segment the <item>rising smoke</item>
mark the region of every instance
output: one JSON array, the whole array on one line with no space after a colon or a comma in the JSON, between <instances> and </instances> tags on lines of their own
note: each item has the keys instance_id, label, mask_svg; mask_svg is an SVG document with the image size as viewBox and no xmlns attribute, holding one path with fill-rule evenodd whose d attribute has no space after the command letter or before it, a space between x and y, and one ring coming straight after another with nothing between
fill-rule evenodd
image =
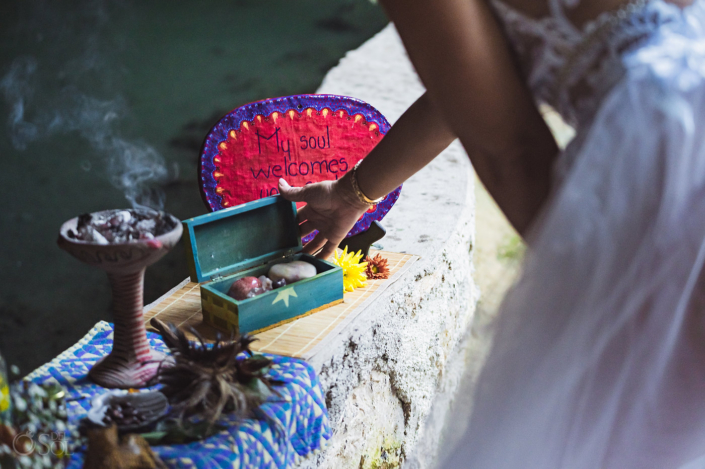
<instances>
[{"instance_id":1,"label":"rising smoke","mask_svg":"<svg viewBox=\"0 0 705 469\"><path fill-rule=\"evenodd\" d=\"M127 118L129 109L124 99L112 89L103 89L101 94L111 96L103 100L85 90L88 83L110 84L115 68L114 64L108 65L101 55L101 29L110 18L104 1L77 1L76 9L68 13L50 2L34 2L34 8L27 13L26 35L49 41L60 40L72 45L78 44L76 57L66 57L68 47L64 46L61 63L48 58L45 62L32 55L16 57L0 80L0 92L9 107L7 122L12 144L17 150L26 150L30 143L58 134L76 133L88 142L105 169L110 183L123 192L134 208L145 207L163 209L164 195L158 184L166 182L170 175L163 158L153 147L144 142L127 140L121 135L119 124ZM71 28L71 20L76 21L76 10L82 15L75 28ZM53 26L61 38L45 37L52 34ZM44 18L51 18L52 24L45 24ZM89 22L91 27L87 30L81 26ZM93 166L88 163L83 169Z\"/></svg>"}]
</instances>

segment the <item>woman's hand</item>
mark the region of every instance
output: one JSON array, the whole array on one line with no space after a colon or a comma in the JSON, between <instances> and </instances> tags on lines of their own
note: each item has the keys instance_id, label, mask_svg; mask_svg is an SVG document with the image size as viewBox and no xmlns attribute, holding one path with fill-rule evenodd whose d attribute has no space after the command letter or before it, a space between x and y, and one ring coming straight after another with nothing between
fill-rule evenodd
<instances>
[{"instance_id":1,"label":"woman's hand","mask_svg":"<svg viewBox=\"0 0 705 469\"><path fill-rule=\"evenodd\" d=\"M330 257L338 246L361 216L370 207L358 199L353 190L349 173L342 178L336 181L328 181L307 185L303 187L292 187L283 179L279 179L279 191L285 199L295 202L304 202L308 204L298 211L297 218L300 234L303 237L318 229L318 234L304 247L303 252L313 254L320 250L316 257L324 259Z\"/></svg>"}]
</instances>

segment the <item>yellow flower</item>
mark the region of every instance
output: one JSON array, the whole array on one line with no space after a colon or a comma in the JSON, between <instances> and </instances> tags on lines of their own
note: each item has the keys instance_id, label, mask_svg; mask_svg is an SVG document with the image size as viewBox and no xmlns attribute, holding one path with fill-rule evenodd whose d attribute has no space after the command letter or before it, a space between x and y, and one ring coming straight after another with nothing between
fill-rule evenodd
<instances>
[{"instance_id":1,"label":"yellow flower","mask_svg":"<svg viewBox=\"0 0 705 469\"><path fill-rule=\"evenodd\" d=\"M344 290L347 292L352 292L357 288L365 287L367 278L365 272L367 266L367 262L360 262L362 258L362 252L360 251L354 254L347 252L347 245L344 250L340 255L336 252L332 261L336 265L342 268L344 277L343 279L344 285Z\"/></svg>"}]
</instances>

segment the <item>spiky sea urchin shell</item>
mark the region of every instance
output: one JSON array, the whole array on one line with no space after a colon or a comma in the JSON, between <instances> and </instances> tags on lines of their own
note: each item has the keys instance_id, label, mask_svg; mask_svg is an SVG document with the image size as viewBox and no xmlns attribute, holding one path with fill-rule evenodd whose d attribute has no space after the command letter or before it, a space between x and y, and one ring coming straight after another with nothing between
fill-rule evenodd
<instances>
[{"instance_id":1,"label":"spiky sea urchin shell","mask_svg":"<svg viewBox=\"0 0 705 469\"><path fill-rule=\"evenodd\" d=\"M367 256L365 260L367 264L366 272L365 273L368 279L388 279L390 274L388 263L388 259L384 258L378 253L373 257Z\"/></svg>"},{"instance_id":2,"label":"spiky sea urchin shell","mask_svg":"<svg viewBox=\"0 0 705 469\"><path fill-rule=\"evenodd\" d=\"M248 335L236 336L227 341L220 338L213 344L206 344L202 337L194 330L192 330L198 341L190 341L181 330L172 324L166 324L154 318L149 322L160 334L173 355L174 363L161 365L157 378L158 382L164 386L159 390L167 396L172 407L181 417L195 415L203 418L212 424L217 421L223 412L233 412L242 417L250 415L272 394L277 394L273 386L278 383L266 377L266 371L271 363L270 359L252 353L249 346L256 339Z\"/></svg>"},{"instance_id":3,"label":"spiky sea urchin shell","mask_svg":"<svg viewBox=\"0 0 705 469\"><path fill-rule=\"evenodd\" d=\"M344 277L343 279L344 285L344 290L347 292L351 292L358 288L365 287L367 278L365 274L365 270L367 266L367 262L360 262L362 258L362 252L352 253L347 253L347 245L343 251L339 256L336 252L332 261L332 262L342 268Z\"/></svg>"}]
</instances>

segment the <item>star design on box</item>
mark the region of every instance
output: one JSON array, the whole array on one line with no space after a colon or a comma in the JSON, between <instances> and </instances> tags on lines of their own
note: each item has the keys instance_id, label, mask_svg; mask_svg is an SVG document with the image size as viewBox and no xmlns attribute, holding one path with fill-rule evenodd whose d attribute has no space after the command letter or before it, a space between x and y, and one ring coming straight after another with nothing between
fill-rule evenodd
<instances>
[{"instance_id":1,"label":"star design on box","mask_svg":"<svg viewBox=\"0 0 705 469\"><path fill-rule=\"evenodd\" d=\"M277 295L272 304L274 304L280 301L284 301L286 307L289 308L289 299L291 296L298 297L293 287L292 287L281 290L277 294Z\"/></svg>"}]
</instances>

